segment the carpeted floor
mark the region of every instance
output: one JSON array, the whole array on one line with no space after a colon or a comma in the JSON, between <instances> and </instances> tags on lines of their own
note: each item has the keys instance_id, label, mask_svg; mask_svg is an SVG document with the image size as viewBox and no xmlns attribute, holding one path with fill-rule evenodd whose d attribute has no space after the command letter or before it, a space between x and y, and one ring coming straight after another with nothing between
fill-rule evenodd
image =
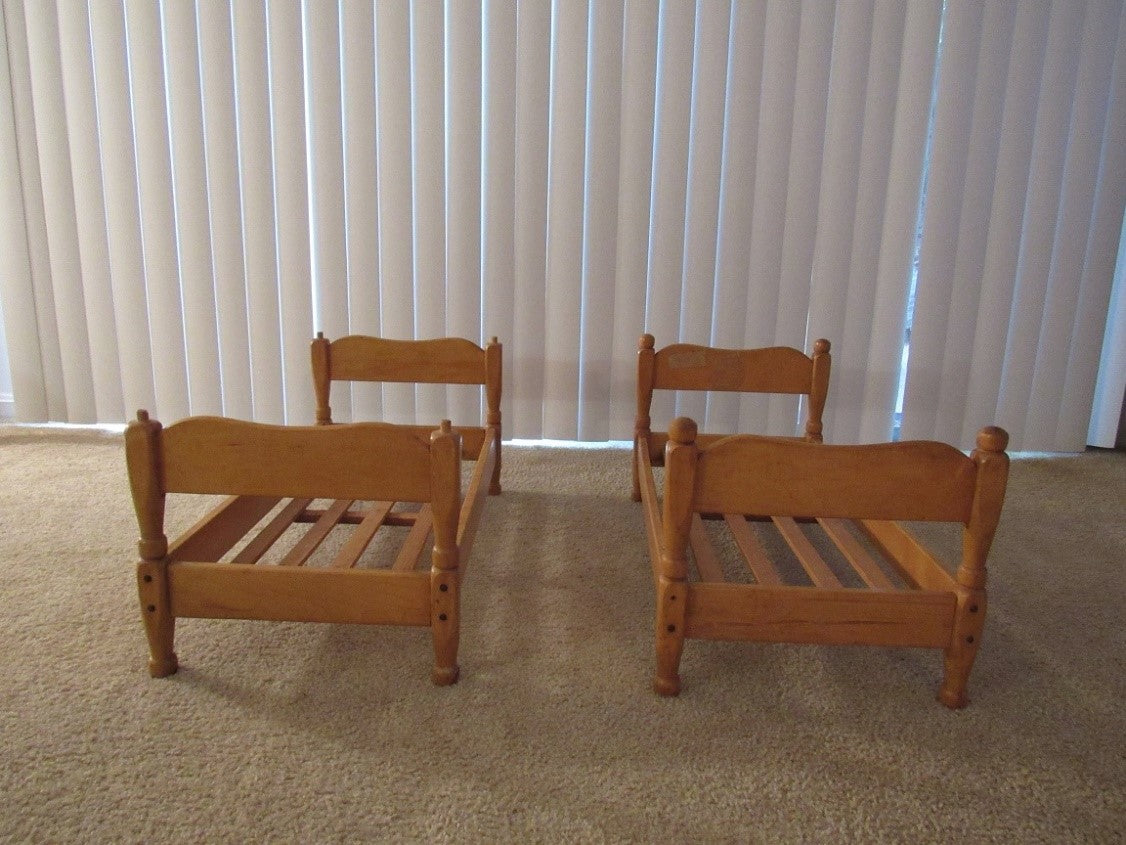
<instances>
[{"instance_id":1,"label":"carpeted floor","mask_svg":"<svg viewBox=\"0 0 1126 845\"><path fill-rule=\"evenodd\" d=\"M426 630L195 620L178 624L179 675L150 680L134 585L135 529L120 437L3 428L0 437L0 838L19 842L478 841L558 842L1001 841L1121 842L1126 825L1126 635L1122 607L1126 591L1126 454L1112 453L1014 461L1008 501L991 560L990 615L966 710L951 713L933 700L941 665L939 652L688 642L682 666L684 689L679 699L661 700L650 691L652 590L639 506L630 501L627 452L506 447L503 496L488 500L464 589L460 684L432 687L430 638ZM204 503L188 500L169 507L169 534L195 521Z\"/></svg>"}]
</instances>

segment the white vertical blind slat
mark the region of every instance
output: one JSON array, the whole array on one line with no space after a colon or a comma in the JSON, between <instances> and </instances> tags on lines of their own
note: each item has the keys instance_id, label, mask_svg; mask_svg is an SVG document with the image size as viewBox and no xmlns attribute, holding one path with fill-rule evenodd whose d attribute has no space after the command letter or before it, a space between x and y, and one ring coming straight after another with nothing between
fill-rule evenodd
<instances>
[{"instance_id":1,"label":"white vertical blind slat","mask_svg":"<svg viewBox=\"0 0 1126 845\"><path fill-rule=\"evenodd\" d=\"M884 224L875 279L875 301L866 367L859 437L864 441L884 441L890 439L905 328L905 313L921 184L921 178L902 179L899 174L921 174L933 85L942 3L932 2L914 2L907 5L890 166L891 177L885 207Z\"/></svg>"},{"instance_id":2,"label":"white vertical blind slat","mask_svg":"<svg viewBox=\"0 0 1126 845\"><path fill-rule=\"evenodd\" d=\"M1029 408L1046 399L1031 394L1041 324L1055 245L1054 235L1059 213L1068 135L1078 62L1078 50L1083 28L1083 15L1076 15L1074 6L1055 4L1051 10L1040 95L1037 107L1015 289L1009 322L996 423L1009 430L1011 447L1018 450L1024 446Z\"/></svg>"},{"instance_id":3,"label":"white vertical blind slat","mask_svg":"<svg viewBox=\"0 0 1126 845\"><path fill-rule=\"evenodd\" d=\"M411 10L412 145L415 320L414 336L425 339L446 336L446 207L444 46L445 42L444 17L434 12L433 5L422 0L413 0ZM436 426L446 415L446 389L440 385L419 385L416 392L418 422Z\"/></svg>"},{"instance_id":4,"label":"white vertical blind slat","mask_svg":"<svg viewBox=\"0 0 1126 845\"><path fill-rule=\"evenodd\" d=\"M621 53L623 16L621 6L611 2L594 2L591 7L588 30L587 84L584 218L579 377L579 440L610 440L611 365L614 318L614 279L617 217L622 63Z\"/></svg>"},{"instance_id":5,"label":"white vertical blind slat","mask_svg":"<svg viewBox=\"0 0 1126 845\"><path fill-rule=\"evenodd\" d=\"M834 16L818 3L806 1L802 6L791 140L777 313L771 345L801 347L805 338L809 308L812 268L815 245L829 78L833 49ZM766 434L792 435L798 431L798 396L774 394L769 401Z\"/></svg>"},{"instance_id":6,"label":"white vertical blind slat","mask_svg":"<svg viewBox=\"0 0 1126 845\"><path fill-rule=\"evenodd\" d=\"M121 375L126 407L153 410L156 406L146 300L143 253L134 138L130 102L125 22L122 6L107 0L97 0L89 3L97 96L99 138L102 149L113 153L100 157L107 201L105 205L111 280L120 353Z\"/></svg>"},{"instance_id":7,"label":"white vertical blind slat","mask_svg":"<svg viewBox=\"0 0 1126 845\"><path fill-rule=\"evenodd\" d=\"M381 293L381 335L393 339L413 338L415 298L413 274L411 151L410 52L410 7L406 0L376 4L375 14L376 38L376 127L378 142L378 175L379 265ZM383 418L389 422L412 424L415 420L415 398L413 385L388 384L383 387Z\"/></svg>"},{"instance_id":8,"label":"white vertical blind slat","mask_svg":"<svg viewBox=\"0 0 1126 845\"><path fill-rule=\"evenodd\" d=\"M679 312L682 300L685 225L692 102L692 78L695 36L695 3L666 2L661 4L659 23L653 143L653 169L649 227L648 286L646 301L646 330L655 336L657 348L681 341ZM664 390L654 396L651 413L654 425L663 429L676 414L676 398Z\"/></svg>"},{"instance_id":9,"label":"white vertical blind slat","mask_svg":"<svg viewBox=\"0 0 1126 845\"><path fill-rule=\"evenodd\" d=\"M332 339L348 333L348 282L345 241L344 161L340 66L341 58L339 9L306 3L304 18L307 69L306 94L311 176L310 181L315 304L316 329ZM332 390L333 419L341 421L352 420L350 385L339 383Z\"/></svg>"},{"instance_id":10,"label":"white vertical blind slat","mask_svg":"<svg viewBox=\"0 0 1126 845\"><path fill-rule=\"evenodd\" d=\"M1045 443L1053 450L1078 451L1086 444L1083 432L1069 441L1060 436L1057 423L1062 412L1074 399L1063 392L1069 363L1081 354L1073 345L1076 327L1074 321L1082 288L1085 254L1094 211L1096 182L1107 113L1107 92L1116 44L1118 9L1097 1L1089 2L1083 28L1067 141L1067 148L1053 250L1031 388L1033 398L1026 417L1026 437ZM1090 358L1100 354L1097 333L1078 327ZM1090 398L1084 410L1090 411Z\"/></svg>"},{"instance_id":11,"label":"white vertical blind slat","mask_svg":"<svg viewBox=\"0 0 1126 845\"><path fill-rule=\"evenodd\" d=\"M482 70L482 162L482 272L484 341L496 336L503 344L509 344L513 335L513 306L516 288L515 263L515 198L517 11L517 0L485 0L483 15L484 66ZM511 376L513 371L512 346L505 346L502 398L502 423L507 437L511 425L513 405Z\"/></svg>"},{"instance_id":12,"label":"white vertical blind slat","mask_svg":"<svg viewBox=\"0 0 1126 845\"><path fill-rule=\"evenodd\" d=\"M42 173L36 149L36 119L31 77L32 71L23 3L18 1L6 5L7 22L15 36L9 43L11 93L14 111L15 133L26 239L25 250L30 264L30 279L35 306L27 318L35 320L39 344L37 352L42 380L40 390L46 407L46 419L65 418L67 411L58 325L55 316L54 292L51 282L51 262Z\"/></svg>"},{"instance_id":13,"label":"white vertical blind slat","mask_svg":"<svg viewBox=\"0 0 1126 845\"><path fill-rule=\"evenodd\" d=\"M871 146L872 114L865 108L871 90L882 86L883 78L870 78L869 69L877 36L895 41L895 34L881 21L876 21L874 0L840 0L834 20L833 52L829 75L829 91L815 243L810 282L810 302L803 348L808 353L815 339L830 338L835 356L830 390L832 398L824 414L826 440L833 440L837 434L830 422L833 410L844 400L838 387L845 358L840 357L850 299L854 243L859 234L859 205L864 182L860 173L868 158L862 152L866 138Z\"/></svg>"},{"instance_id":14,"label":"white vertical blind slat","mask_svg":"<svg viewBox=\"0 0 1126 845\"><path fill-rule=\"evenodd\" d=\"M247 419L253 415L252 380L250 374L250 346L241 205L239 182L232 35L229 5L221 0L199 0L197 7L199 29L207 177L215 295L217 315L224 415Z\"/></svg>"},{"instance_id":15,"label":"white vertical blind slat","mask_svg":"<svg viewBox=\"0 0 1126 845\"><path fill-rule=\"evenodd\" d=\"M755 186L755 166L759 129L766 0L751 3L736 2L731 5L730 39L726 85L725 120L721 171L720 206L717 221L716 262L710 343L721 348L736 348L743 345L747 303L746 288L750 254L750 236ZM735 432L738 424L739 397L735 393L713 392L708 395L706 425L708 431Z\"/></svg>"},{"instance_id":16,"label":"white vertical blind slat","mask_svg":"<svg viewBox=\"0 0 1126 845\"><path fill-rule=\"evenodd\" d=\"M71 173L83 173L85 177L73 181L75 214L85 313L89 337L89 354L92 371L96 419L100 422L118 422L125 419L116 323L110 276L103 187L93 74L93 58L89 16L85 14L73 14L60 5L58 17L60 49L65 98Z\"/></svg>"},{"instance_id":17,"label":"white vertical blind slat","mask_svg":"<svg viewBox=\"0 0 1126 845\"><path fill-rule=\"evenodd\" d=\"M481 0L447 0L445 7L446 74L445 87L447 123L446 132L446 268L447 290L446 326L448 335L481 341L481 163ZM481 389L452 386L447 390L449 418L464 424L479 424L482 418Z\"/></svg>"},{"instance_id":18,"label":"white vertical blind slat","mask_svg":"<svg viewBox=\"0 0 1126 845\"><path fill-rule=\"evenodd\" d=\"M1110 386L1114 381L1112 357L1117 353L1119 363L1126 359L1126 306L1126 301L1120 295L1116 303L1113 298L1118 262L1126 260L1126 250L1120 245L1123 234L1122 211L1126 204L1126 5L1118 7L1117 42L1109 88L1109 98L1093 215L1083 266L1079 299L1074 317L1073 337L1063 395L1074 399L1061 408L1057 437L1065 443L1082 443L1085 436L1090 445L1113 446L1114 436L1104 437L1102 442L1091 439L1098 429L1096 422L1104 408L1114 414L1116 394L1121 395L1121 380L1115 392ZM1106 320L1105 340L1101 349L1092 347L1090 327Z\"/></svg>"},{"instance_id":19,"label":"white vertical blind slat","mask_svg":"<svg viewBox=\"0 0 1126 845\"><path fill-rule=\"evenodd\" d=\"M282 368L278 365L281 355L281 316L279 312L277 251L269 106L269 84L265 10L263 4L237 2L232 5L235 54L237 122L249 319L251 375L253 384L254 419L278 424L284 420L284 393Z\"/></svg>"},{"instance_id":20,"label":"white vertical blind slat","mask_svg":"<svg viewBox=\"0 0 1126 845\"><path fill-rule=\"evenodd\" d=\"M544 376L544 435L556 439L577 439L580 345L583 248L584 151L586 124L587 21L589 8L587 2L557 2L553 4L551 50L551 101L548 186L545 323L544 330L545 361Z\"/></svg>"},{"instance_id":21,"label":"white vertical blind slat","mask_svg":"<svg viewBox=\"0 0 1126 845\"><path fill-rule=\"evenodd\" d=\"M612 439L630 439L635 418L636 354L638 339L645 329L648 240L648 215L640 211L650 207L653 127L658 21L658 5L644 0L626 0L623 22L618 184L618 219L616 225L613 344L610 381L612 400L609 423Z\"/></svg>"},{"instance_id":22,"label":"white vertical blind slat","mask_svg":"<svg viewBox=\"0 0 1126 845\"><path fill-rule=\"evenodd\" d=\"M305 132L304 66L293 58L302 54L302 24L300 0L270 0L266 6L269 47L269 64L276 238L282 342L282 360L286 423L307 425L313 421L315 409L311 379L309 345L314 329L312 306L312 273L308 222L307 163Z\"/></svg>"},{"instance_id":23,"label":"white vertical blind slat","mask_svg":"<svg viewBox=\"0 0 1126 845\"><path fill-rule=\"evenodd\" d=\"M901 434L905 440L931 437L940 408L950 412L939 400L948 327L962 316L952 308L955 285L955 265L962 243L959 238L962 211L988 213L988 207L964 205L963 195L979 186L966 181L971 151L971 124L978 115L974 105L981 92L975 90L975 80L990 85L977 72L983 21L981 2L949 2L940 67L934 130L934 150L931 158L920 252L915 312L917 316L912 325ZM1006 52L993 41L991 53L1003 59ZM1000 111L993 112L993 120L999 120Z\"/></svg>"},{"instance_id":24,"label":"white vertical blind slat","mask_svg":"<svg viewBox=\"0 0 1126 845\"><path fill-rule=\"evenodd\" d=\"M128 45L128 62L136 148L144 279L152 344L152 366L156 395L156 413L170 422L189 415L185 346L177 248L167 105L159 9L154 4L130 0L125 4Z\"/></svg>"},{"instance_id":25,"label":"white vertical blind slat","mask_svg":"<svg viewBox=\"0 0 1126 845\"><path fill-rule=\"evenodd\" d=\"M348 331L352 334L379 335L381 320L379 278L378 197L375 68L375 26L373 5L363 0L346 0L341 5L341 79L344 117L343 142L346 260L348 283ZM351 385L353 418L357 420L382 420L382 387L378 383L358 382Z\"/></svg>"},{"instance_id":26,"label":"white vertical blind slat","mask_svg":"<svg viewBox=\"0 0 1126 845\"><path fill-rule=\"evenodd\" d=\"M939 383L936 387L938 403L934 428L924 435L969 448L973 441L962 439L963 406L974 361L970 360L983 291L982 279L987 247L1006 83L1015 19L1015 5L1000 0L987 4L984 11L977 69L978 80L964 168L965 172L950 300L942 305L948 309ZM932 319L929 310L917 304L911 345ZM908 416L914 406L914 398L905 396L904 436L909 436ZM927 364L913 353L909 367ZM991 420L979 420L978 427ZM908 388L912 376L909 369ZM927 236L924 229L924 249Z\"/></svg>"},{"instance_id":27,"label":"white vertical blind slat","mask_svg":"<svg viewBox=\"0 0 1126 845\"><path fill-rule=\"evenodd\" d=\"M687 342L707 345L710 341L716 270L716 233L718 224L724 115L731 9L728 2L697 3L692 79L693 83L688 155L684 247L678 336ZM679 394L676 413L704 423L708 396L701 392L690 391Z\"/></svg>"},{"instance_id":28,"label":"white vertical blind slat","mask_svg":"<svg viewBox=\"0 0 1126 845\"><path fill-rule=\"evenodd\" d=\"M550 52L546 49L551 37L551 10L548 4L519 3L517 10L517 85L515 201L517 228L515 237L516 275L518 280L513 303L513 341L510 348L512 378L508 387L514 398L511 436L521 438L543 436L545 267L546 261L549 83Z\"/></svg>"},{"instance_id":29,"label":"white vertical blind slat","mask_svg":"<svg viewBox=\"0 0 1126 845\"><path fill-rule=\"evenodd\" d=\"M0 215L0 246L5 262L5 272L0 275L0 293L3 297L5 333L11 352L9 359L17 420L28 421L48 419L48 413L36 313L20 163L18 155L17 124L13 98L0 97ZM10 39L7 34L8 20L0 14L0 35L4 36L0 58L0 83L12 87Z\"/></svg>"},{"instance_id":30,"label":"white vertical blind slat","mask_svg":"<svg viewBox=\"0 0 1126 845\"><path fill-rule=\"evenodd\" d=\"M52 5L26 18L37 147L41 158L51 164L40 172L46 230L49 234L50 274L58 335L62 381L68 422L93 423L97 418L82 281L72 175L68 142L57 14Z\"/></svg>"},{"instance_id":31,"label":"white vertical blind slat","mask_svg":"<svg viewBox=\"0 0 1126 845\"><path fill-rule=\"evenodd\" d=\"M797 76L802 4L774 0L768 6L765 27L760 112L765 118L759 122L755 164L755 189L747 275L745 322L741 346L773 346L782 266L786 218L785 213L794 110L794 87ZM762 395L741 395L738 430L761 433L767 430L769 397Z\"/></svg>"},{"instance_id":32,"label":"white vertical blind slat","mask_svg":"<svg viewBox=\"0 0 1126 845\"><path fill-rule=\"evenodd\" d=\"M209 222L199 44L197 36L197 20L194 4L165 2L162 6L169 107L171 158L179 264L179 274L182 293L189 405L193 414L217 415L222 412L218 334Z\"/></svg>"},{"instance_id":33,"label":"white vertical blind slat","mask_svg":"<svg viewBox=\"0 0 1126 845\"><path fill-rule=\"evenodd\" d=\"M887 194L892 180L890 168L895 134L896 92L899 84L905 34L906 8L899 0L876 0L873 8L872 33L863 106L851 253L842 268L845 279L844 306L830 321L816 320L813 312L810 317L810 334L830 339L833 345L833 373L824 425L828 440L845 443L860 440L861 415L869 345L873 322L877 272L885 219Z\"/></svg>"},{"instance_id":34,"label":"white vertical blind slat","mask_svg":"<svg viewBox=\"0 0 1126 845\"><path fill-rule=\"evenodd\" d=\"M1006 340L1016 280L1032 146L1032 132L1040 89L1049 14L1049 8L1035 4L1021 4L1016 12L999 133L995 185L989 219L979 311L975 327L970 371L959 443L972 440L978 429L989 421L998 422L998 390L1004 365Z\"/></svg>"}]
</instances>

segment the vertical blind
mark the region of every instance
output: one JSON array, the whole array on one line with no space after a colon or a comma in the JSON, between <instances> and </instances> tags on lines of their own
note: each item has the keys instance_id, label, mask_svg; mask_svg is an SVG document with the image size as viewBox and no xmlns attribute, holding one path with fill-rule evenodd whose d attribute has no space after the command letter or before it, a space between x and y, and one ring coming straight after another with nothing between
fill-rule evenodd
<instances>
[{"instance_id":1,"label":"vertical blind","mask_svg":"<svg viewBox=\"0 0 1126 845\"><path fill-rule=\"evenodd\" d=\"M637 336L729 347L833 343L834 366L825 433L835 443L890 439L901 402L903 437L934 437L966 447L981 424L1009 427L1015 449L1079 449L1086 438L1126 192L1125 19L1122 0L553 0L57 0L4 0L0 63L0 288L20 419L117 422L142 406L168 421L195 412L304 424L313 416L307 345L315 331L423 338L450 335L504 341L506 435L606 441L631 436ZM335 416L425 423L479 419L480 395L471 388L360 385L334 393ZM793 433L800 410L794 397L742 398L720 393L661 397L654 419L688 413L710 429Z\"/></svg>"}]
</instances>

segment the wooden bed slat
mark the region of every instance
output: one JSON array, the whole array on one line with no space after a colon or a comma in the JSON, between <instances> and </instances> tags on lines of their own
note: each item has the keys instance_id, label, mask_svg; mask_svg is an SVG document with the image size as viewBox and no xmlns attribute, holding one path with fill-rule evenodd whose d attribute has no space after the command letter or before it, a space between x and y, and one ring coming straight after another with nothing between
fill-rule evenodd
<instances>
[{"instance_id":1,"label":"wooden bed slat","mask_svg":"<svg viewBox=\"0 0 1126 845\"><path fill-rule=\"evenodd\" d=\"M896 522L873 520L861 520L857 523L908 582L926 590L957 590L956 583L932 554Z\"/></svg>"},{"instance_id":2,"label":"wooden bed slat","mask_svg":"<svg viewBox=\"0 0 1126 845\"><path fill-rule=\"evenodd\" d=\"M417 513L408 511L390 511L386 516L383 524L393 526L404 526L408 527L413 526ZM342 525L358 525L363 523L370 513L370 509L357 509L351 508L342 514L337 522ZM320 508L305 508L296 518L293 522L309 524L319 521L326 514L326 509Z\"/></svg>"},{"instance_id":3,"label":"wooden bed slat","mask_svg":"<svg viewBox=\"0 0 1126 845\"><path fill-rule=\"evenodd\" d=\"M283 568L270 566L184 562L169 567L171 611L177 617L212 618L429 626L430 622L429 574L389 573L378 569Z\"/></svg>"},{"instance_id":4,"label":"wooden bed slat","mask_svg":"<svg viewBox=\"0 0 1126 845\"><path fill-rule=\"evenodd\" d=\"M339 499L334 502L279 563L282 566L299 566L303 565L329 533L338 523L341 516L352 505L352 500L346 499Z\"/></svg>"},{"instance_id":5,"label":"wooden bed slat","mask_svg":"<svg viewBox=\"0 0 1126 845\"><path fill-rule=\"evenodd\" d=\"M425 503L417 514L413 525L391 568L395 571L411 571L417 566L432 529L433 517L430 503Z\"/></svg>"},{"instance_id":6,"label":"wooden bed slat","mask_svg":"<svg viewBox=\"0 0 1126 845\"><path fill-rule=\"evenodd\" d=\"M694 638L844 645L887 645L928 648L948 647L956 600L951 592L910 591L879 592L853 589L823 589L787 586L768 587L732 584L693 584L689 592L685 634Z\"/></svg>"},{"instance_id":7,"label":"wooden bed slat","mask_svg":"<svg viewBox=\"0 0 1126 845\"><path fill-rule=\"evenodd\" d=\"M781 578L759 541L747 523L747 519L739 514L725 514L724 518L731 531L735 541L757 583L763 585L779 585L783 583Z\"/></svg>"},{"instance_id":8,"label":"wooden bed slat","mask_svg":"<svg viewBox=\"0 0 1126 845\"><path fill-rule=\"evenodd\" d=\"M690 531L690 542L698 573L701 581L718 582L724 581L724 575L700 515L697 513L693 515Z\"/></svg>"},{"instance_id":9,"label":"wooden bed slat","mask_svg":"<svg viewBox=\"0 0 1126 845\"><path fill-rule=\"evenodd\" d=\"M838 588L842 586L836 575L832 572L794 520L788 517L773 517L772 520L810 577L814 585L821 588Z\"/></svg>"},{"instance_id":10,"label":"wooden bed slat","mask_svg":"<svg viewBox=\"0 0 1126 845\"><path fill-rule=\"evenodd\" d=\"M171 544L168 551L169 558L173 561L187 559L217 561L226 553L279 502L281 498L252 496L233 496L226 499Z\"/></svg>"},{"instance_id":11,"label":"wooden bed slat","mask_svg":"<svg viewBox=\"0 0 1126 845\"><path fill-rule=\"evenodd\" d=\"M294 522L296 518L308 505L313 500L302 498L292 500L232 559L232 563L251 564L257 562Z\"/></svg>"},{"instance_id":12,"label":"wooden bed slat","mask_svg":"<svg viewBox=\"0 0 1126 845\"><path fill-rule=\"evenodd\" d=\"M329 565L332 568L348 568L353 567L368 546L378 530L383 525L394 502L375 502L367 512L364 518L334 559Z\"/></svg>"},{"instance_id":13,"label":"wooden bed slat","mask_svg":"<svg viewBox=\"0 0 1126 845\"><path fill-rule=\"evenodd\" d=\"M896 586L848 528L848 521L837 518L826 518L817 520L822 528L869 587L880 590L895 590Z\"/></svg>"}]
</instances>

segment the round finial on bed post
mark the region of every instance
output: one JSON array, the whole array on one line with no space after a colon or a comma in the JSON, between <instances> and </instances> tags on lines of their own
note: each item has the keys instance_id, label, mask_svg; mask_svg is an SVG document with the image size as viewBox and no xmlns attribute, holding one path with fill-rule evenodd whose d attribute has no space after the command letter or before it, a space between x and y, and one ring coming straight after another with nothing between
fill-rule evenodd
<instances>
[{"instance_id":1,"label":"round finial on bed post","mask_svg":"<svg viewBox=\"0 0 1126 845\"><path fill-rule=\"evenodd\" d=\"M449 419L442 420L440 425L440 429L443 434L449 434L452 430L452 425Z\"/></svg>"},{"instance_id":2,"label":"round finial on bed post","mask_svg":"<svg viewBox=\"0 0 1126 845\"><path fill-rule=\"evenodd\" d=\"M320 340L324 340L324 335L322 331L318 331L317 333L316 331L316 339Z\"/></svg>"},{"instance_id":3,"label":"round finial on bed post","mask_svg":"<svg viewBox=\"0 0 1126 845\"><path fill-rule=\"evenodd\" d=\"M496 345L500 342L499 341L497 336L492 336L489 341L489 345Z\"/></svg>"},{"instance_id":4,"label":"round finial on bed post","mask_svg":"<svg viewBox=\"0 0 1126 845\"><path fill-rule=\"evenodd\" d=\"M678 417L670 423L669 434L670 440L678 444L682 444L687 445L695 442L698 430L696 422L690 418L686 417Z\"/></svg>"},{"instance_id":5,"label":"round finial on bed post","mask_svg":"<svg viewBox=\"0 0 1126 845\"><path fill-rule=\"evenodd\" d=\"M639 350L651 350L655 348L655 337L651 334L645 333L640 337L638 346Z\"/></svg>"},{"instance_id":6,"label":"round finial on bed post","mask_svg":"<svg viewBox=\"0 0 1126 845\"><path fill-rule=\"evenodd\" d=\"M815 355L821 355L826 354L830 351L831 345L829 340L822 338L817 340L816 340L813 348Z\"/></svg>"},{"instance_id":7,"label":"round finial on bed post","mask_svg":"<svg viewBox=\"0 0 1126 845\"><path fill-rule=\"evenodd\" d=\"M136 417L137 421L143 423L148 422L150 418L147 410L139 409L136 413Z\"/></svg>"},{"instance_id":8,"label":"round finial on bed post","mask_svg":"<svg viewBox=\"0 0 1126 845\"><path fill-rule=\"evenodd\" d=\"M976 440L977 448L983 451L992 452L1002 452L1008 447L1009 435L1005 430L996 426L988 426L981 429L978 434Z\"/></svg>"}]
</instances>

